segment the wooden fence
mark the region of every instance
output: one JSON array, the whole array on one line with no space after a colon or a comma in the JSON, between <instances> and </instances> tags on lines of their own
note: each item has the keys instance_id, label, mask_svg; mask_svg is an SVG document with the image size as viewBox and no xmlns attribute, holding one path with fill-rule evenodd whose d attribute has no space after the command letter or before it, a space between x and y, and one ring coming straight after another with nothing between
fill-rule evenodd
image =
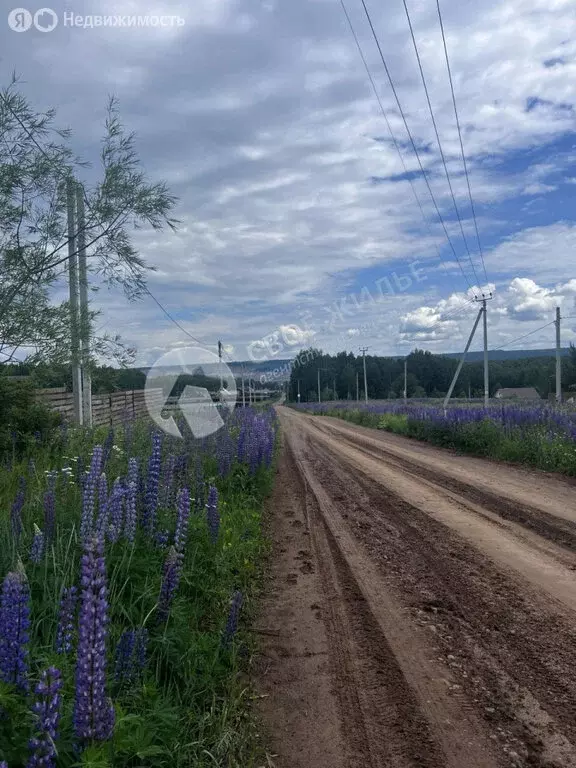
<instances>
[{"instance_id":1,"label":"wooden fence","mask_svg":"<svg viewBox=\"0 0 576 768\"><path fill-rule=\"evenodd\" d=\"M114 425L119 424L126 419L145 415L147 411L144 390L127 390L92 396L92 417L94 426L106 424ZM66 421L72 422L74 418L73 395L64 388L35 389L36 399L61 414ZM159 388L149 390L148 397L160 404L163 404L163 390Z\"/></svg>"}]
</instances>

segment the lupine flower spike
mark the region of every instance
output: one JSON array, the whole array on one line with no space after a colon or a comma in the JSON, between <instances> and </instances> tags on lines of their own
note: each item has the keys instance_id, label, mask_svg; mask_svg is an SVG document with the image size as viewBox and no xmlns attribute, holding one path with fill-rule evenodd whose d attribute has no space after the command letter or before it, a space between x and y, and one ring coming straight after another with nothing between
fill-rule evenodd
<instances>
[{"instance_id":1,"label":"lupine flower spike","mask_svg":"<svg viewBox=\"0 0 576 768\"><path fill-rule=\"evenodd\" d=\"M226 626L224 631L222 640L224 645L228 645L231 641L237 631L240 611L243 601L243 597L241 591L236 591L232 598L231 604Z\"/></svg>"},{"instance_id":2,"label":"lupine flower spike","mask_svg":"<svg viewBox=\"0 0 576 768\"><path fill-rule=\"evenodd\" d=\"M4 579L0 604L0 678L5 682L15 685L23 691L28 691L27 675L28 671L28 647L30 620L29 616L30 612L29 604L30 596L28 583L23 569L8 574Z\"/></svg>"},{"instance_id":3,"label":"lupine flower spike","mask_svg":"<svg viewBox=\"0 0 576 768\"><path fill-rule=\"evenodd\" d=\"M33 706L33 711L37 718L35 733L29 744L31 755L27 763L27 768L54 768L56 764L56 750L55 743L58 737L58 730L60 715L60 691L62 687L61 673L56 667L50 667L42 673L40 681L36 687L35 691L37 699Z\"/></svg>"},{"instance_id":4,"label":"lupine flower spike","mask_svg":"<svg viewBox=\"0 0 576 768\"><path fill-rule=\"evenodd\" d=\"M92 537L85 545L81 565L81 596L79 618L79 634L76 673L76 693L74 715L74 725L76 736L81 742L98 741L105 741L111 737L115 719L113 706L106 696L106 645L108 618L108 609L105 564L102 541Z\"/></svg>"},{"instance_id":5,"label":"lupine flower spike","mask_svg":"<svg viewBox=\"0 0 576 768\"><path fill-rule=\"evenodd\" d=\"M68 653L72 648L72 639L74 630L75 616L77 601L77 588L74 586L63 589L60 605L59 614L59 618L56 637L56 649L57 653Z\"/></svg>"}]
</instances>

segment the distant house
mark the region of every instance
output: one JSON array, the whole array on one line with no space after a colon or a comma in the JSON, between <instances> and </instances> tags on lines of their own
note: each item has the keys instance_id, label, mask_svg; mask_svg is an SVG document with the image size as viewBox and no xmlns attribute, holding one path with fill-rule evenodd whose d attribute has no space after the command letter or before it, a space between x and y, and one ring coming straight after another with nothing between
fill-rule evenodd
<instances>
[{"instance_id":1,"label":"distant house","mask_svg":"<svg viewBox=\"0 0 576 768\"><path fill-rule=\"evenodd\" d=\"M497 390L495 394L495 398L500 399L511 399L534 400L539 400L541 399L540 395L536 389L532 387L519 387L517 388L502 388Z\"/></svg>"}]
</instances>

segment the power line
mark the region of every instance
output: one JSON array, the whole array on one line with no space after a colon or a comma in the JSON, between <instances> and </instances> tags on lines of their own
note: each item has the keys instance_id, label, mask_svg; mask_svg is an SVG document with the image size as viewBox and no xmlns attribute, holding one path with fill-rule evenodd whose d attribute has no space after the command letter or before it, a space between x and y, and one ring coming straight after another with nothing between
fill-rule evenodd
<instances>
[{"instance_id":1,"label":"power line","mask_svg":"<svg viewBox=\"0 0 576 768\"><path fill-rule=\"evenodd\" d=\"M381 59L393 94L413 150L437 214L439 220L443 229L448 242L465 279L471 289L472 287L470 281L464 270L449 234L435 197L430 185L427 175L424 169L413 137L407 122L407 120L389 69L385 58L368 9L365 0L361 0L363 8Z\"/></svg>"},{"instance_id":2,"label":"power line","mask_svg":"<svg viewBox=\"0 0 576 768\"><path fill-rule=\"evenodd\" d=\"M477 284L479 284L478 278L465 235L462 221L456 201L445 158L434 113L431 102L428 88L413 28L411 19L406 0L403 0L403 4L417 61L430 115L436 138L450 193L463 240Z\"/></svg>"},{"instance_id":3,"label":"power line","mask_svg":"<svg viewBox=\"0 0 576 768\"><path fill-rule=\"evenodd\" d=\"M385 110L373 76L363 51L358 37L345 4L344 0L340 0L341 6L345 15L347 22L356 44L359 53L368 76L373 91L384 119L392 141L401 163L404 173L408 180L425 225L431 238L434 237L430 224L424 212L423 206L417 193L415 185L410 176L397 140L392 129L388 116ZM445 262L442 258L439 247L435 244L438 257L447 275L451 274Z\"/></svg>"},{"instance_id":4,"label":"power line","mask_svg":"<svg viewBox=\"0 0 576 768\"><path fill-rule=\"evenodd\" d=\"M446 40L440 4L439 0L436 0L437 9L443 44L450 85L451 93L455 116L461 151L463 164L475 230L478 247L486 282L488 284L488 278L484 258L483 251L480 239L475 209L471 188L463 142L460 123L454 89L453 81Z\"/></svg>"},{"instance_id":5,"label":"power line","mask_svg":"<svg viewBox=\"0 0 576 768\"><path fill-rule=\"evenodd\" d=\"M553 320L538 328L537 328L530 332L524 335L512 340L507 342L503 345L499 347L491 349L491 352L498 351L502 349L526 338L549 326L554 324L556 320Z\"/></svg>"},{"instance_id":6,"label":"power line","mask_svg":"<svg viewBox=\"0 0 576 768\"><path fill-rule=\"evenodd\" d=\"M465 303L454 309L442 316L442 319L429 328L422 329L422 332L429 333L441 327L446 321L451 319L458 314L462 312L475 302L469 298ZM410 343L419 341L414 334L410 339L403 340Z\"/></svg>"}]
</instances>

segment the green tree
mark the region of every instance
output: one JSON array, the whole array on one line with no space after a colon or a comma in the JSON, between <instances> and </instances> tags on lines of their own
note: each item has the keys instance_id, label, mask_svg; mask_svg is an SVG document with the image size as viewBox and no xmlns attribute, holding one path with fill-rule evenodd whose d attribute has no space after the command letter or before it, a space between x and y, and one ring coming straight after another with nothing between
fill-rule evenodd
<instances>
[{"instance_id":1,"label":"green tree","mask_svg":"<svg viewBox=\"0 0 576 768\"><path fill-rule=\"evenodd\" d=\"M66 213L66 180L77 177L87 165L76 157L69 145L70 131L56 128L54 109L42 114L35 111L18 89L15 79L9 87L0 91L0 275L0 352L9 360L20 347L34 347L36 358L69 362L69 308L66 302L52 303L53 288L66 277L68 261L68 239ZM120 121L117 102L112 99L108 106L100 159L100 180L84 193L86 206L85 234L90 272L95 273L108 285L119 285L130 300L140 297L145 288L146 265L131 242L130 228L148 226L155 229L176 226L170 215L176 201L163 182L150 182L141 169L134 145L134 135L126 132ZM118 337L105 337L93 340L95 355L103 353L130 357L131 351L123 348Z\"/></svg>"}]
</instances>

